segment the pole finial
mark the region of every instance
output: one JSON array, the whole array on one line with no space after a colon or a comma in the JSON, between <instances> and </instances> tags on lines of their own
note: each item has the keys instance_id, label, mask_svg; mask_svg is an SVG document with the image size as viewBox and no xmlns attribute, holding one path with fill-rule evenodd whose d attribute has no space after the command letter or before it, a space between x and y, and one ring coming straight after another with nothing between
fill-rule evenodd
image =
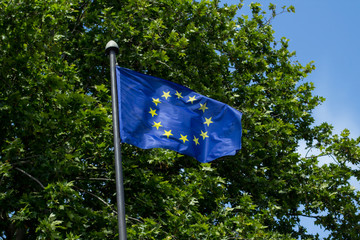
<instances>
[{"instance_id":1,"label":"pole finial","mask_svg":"<svg viewBox=\"0 0 360 240\"><path fill-rule=\"evenodd\" d=\"M108 55L112 49L113 50L114 50L116 55L117 54L119 53L119 48L116 42L112 40L110 40L107 44L105 48L106 54Z\"/></svg>"}]
</instances>

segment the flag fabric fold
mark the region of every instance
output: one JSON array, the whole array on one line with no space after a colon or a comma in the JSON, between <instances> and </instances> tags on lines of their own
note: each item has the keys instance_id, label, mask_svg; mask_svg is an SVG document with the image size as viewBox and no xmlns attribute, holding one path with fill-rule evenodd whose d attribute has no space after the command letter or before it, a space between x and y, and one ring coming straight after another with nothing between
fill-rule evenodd
<instances>
[{"instance_id":1,"label":"flag fabric fold","mask_svg":"<svg viewBox=\"0 0 360 240\"><path fill-rule=\"evenodd\" d=\"M116 69L118 100L119 107L120 135L122 142L134 145L142 149L159 148L170 149L185 155L192 156L202 163L209 162L217 158L228 155L235 155L237 151L241 149L241 136L242 132L241 121L242 113L225 104L207 97L195 92L188 88L166 80L136 72L128 69L117 66Z\"/></svg>"}]
</instances>

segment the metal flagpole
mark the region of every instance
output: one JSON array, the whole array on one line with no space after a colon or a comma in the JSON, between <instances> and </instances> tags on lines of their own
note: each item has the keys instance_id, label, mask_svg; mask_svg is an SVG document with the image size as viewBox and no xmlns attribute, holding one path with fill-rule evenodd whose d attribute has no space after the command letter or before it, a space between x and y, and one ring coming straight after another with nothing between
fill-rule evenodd
<instances>
[{"instance_id":1,"label":"metal flagpole","mask_svg":"<svg viewBox=\"0 0 360 240\"><path fill-rule=\"evenodd\" d=\"M119 48L116 42L112 40L107 43L105 50L110 57L110 69L111 83L112 105L113 127L114 141L115 163L116 182L117 200L118 224L119 240L126 240L127 238L125 215L124 187L123 184L122 157L121 159L121 142L119 128L119 112L117 92L116 75L116 54L119 53Z\"/></svg>"}]
</instances>

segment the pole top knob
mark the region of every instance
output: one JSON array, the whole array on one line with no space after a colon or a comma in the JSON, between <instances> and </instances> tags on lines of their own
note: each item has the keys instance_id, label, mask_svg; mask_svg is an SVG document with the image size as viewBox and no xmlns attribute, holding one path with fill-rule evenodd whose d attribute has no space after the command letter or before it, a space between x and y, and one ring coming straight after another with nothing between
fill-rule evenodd
<instances>
[{"instance_id":1,"label":"pole top knob","mask_svg":"<svg viewBox=\"0 0 360 240\"><path fill-rule=\"evenodd\" d=\"M105 48L106 54L109 54L111 50L114 50L116 55L117 54L119 53L119 48L116 42L112 40L110 40L107 44Z\"/></svg>"}]
</instances>

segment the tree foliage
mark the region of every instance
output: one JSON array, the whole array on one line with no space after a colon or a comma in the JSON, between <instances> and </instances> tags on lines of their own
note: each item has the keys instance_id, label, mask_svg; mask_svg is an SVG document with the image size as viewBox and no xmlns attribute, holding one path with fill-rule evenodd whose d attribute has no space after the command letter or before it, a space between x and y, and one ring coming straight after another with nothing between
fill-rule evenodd
<instances>
[{"instance_id":1,"label":"tree foliage","mask_svg":"<svg viewBox=\"0 0 360 240\"><path fill-rule=\"evenodd\" d=\"M84 1L62 0L37 1L19 0L2 0L0 6L0 150L0 239L117 239L117 229L109 72L109 64L104 52L105 44L113 38L121 49L117 59L119 65L185 85L200 93L228 104L243 112L243 149L235 156L221 158L209 164L200 164L195 159L162 149L144 150L128 145L122 145L128 235L130 239L315 239L319 236L308 234L300 221L302 217L313 218L316 224L331 232L328 239L359 239L359 193L350 185L349 179L360 179L359 169L354 170L359 161L359 138L351 140L348 129L337 135L332 134L332 127L327 122L315 127L311 111L325 99L313 95L314 84L303 80L316 67L311 63L304 65L294 60L295 53L288 50L288 38L275 39L271 21L279 11L294 12L293 7L279 9L271 3L266 13L259 3L250 4L252 15L235 18L236 13L242 13L242 6L223 6L219 1L165 0ZM302 156L297 151L300 142L305 142L309 150L317 149L318 154ZM332 156L333 162L326 164L318 164L323 156Z\"/></svg>"}]
</instances>

